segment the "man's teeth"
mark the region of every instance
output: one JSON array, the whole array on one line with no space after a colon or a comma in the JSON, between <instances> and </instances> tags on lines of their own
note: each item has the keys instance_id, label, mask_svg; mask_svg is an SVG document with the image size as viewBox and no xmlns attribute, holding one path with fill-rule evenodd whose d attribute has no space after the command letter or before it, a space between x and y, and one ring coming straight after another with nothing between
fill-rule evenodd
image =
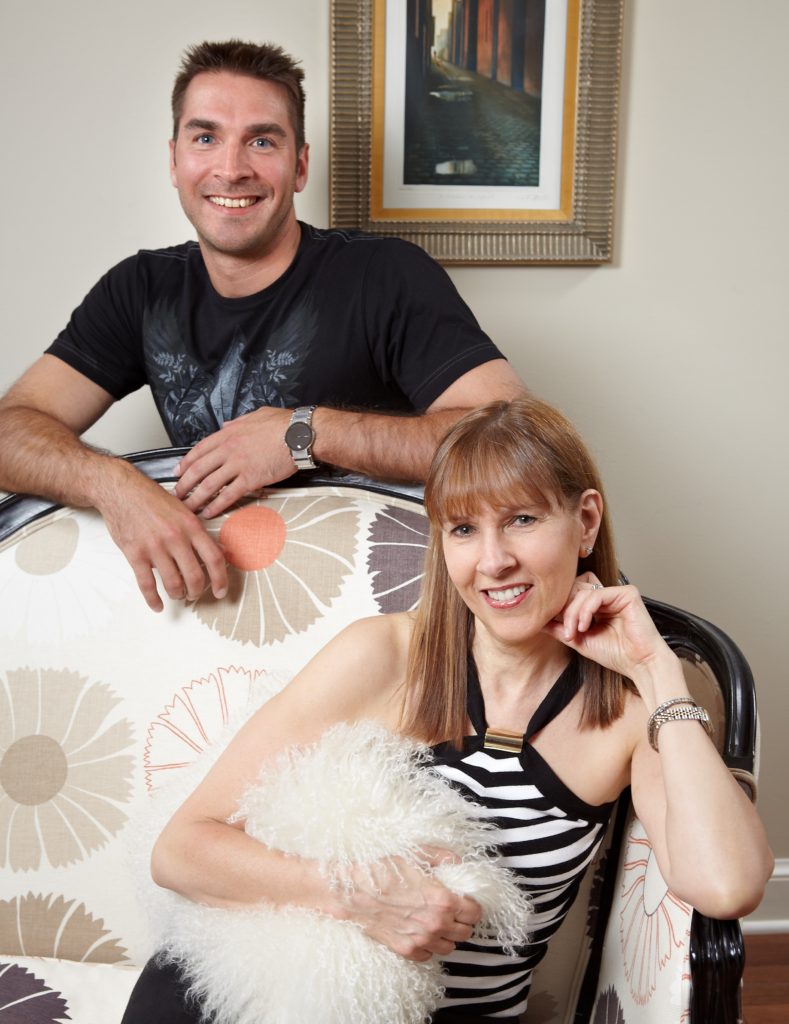
<instances>
[{"instance_id":1,"label":"man's teeth","mask_svg":"<svg viewBox=\"0 0 789 1024\"><path fill-rule=\"evenodd\" d=\"M245 198L232 198L220 196L209 196L209 201L216 205L225 207L240 208L248 207L257 202L257 197Z\"/></svg>"},{"instance_id":2,"label":"man's teeth","mask_svg":"<svg viewBox=\"0 0 789 1024\"><path fill-rule=\"evenodd\" d=\"M488 595L493 601L500 602L506 602L511 601L528 589L526 585L520 585L502 590L487 590Z\"/></svg>"}]
</instances>

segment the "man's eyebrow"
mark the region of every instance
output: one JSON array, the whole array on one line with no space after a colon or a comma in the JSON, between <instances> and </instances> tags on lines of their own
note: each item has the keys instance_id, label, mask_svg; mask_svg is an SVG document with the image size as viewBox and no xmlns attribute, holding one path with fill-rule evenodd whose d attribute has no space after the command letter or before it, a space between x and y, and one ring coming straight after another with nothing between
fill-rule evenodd
<instances>
[{"instance_id":1,"label":"man's eyebrow","mask_svg":"<svg viewBox=\"0 0 789 1024\"><path fill-rule=\"evenodd\" d=\"M279 124L275 122L264 122L248 125L245 130L246 134L250 136L269 135L275 135L281 138L287 138L287 131ZM221 128L221 124L218 122L200 118L192 118L184 126L186 130L198 130L208 132L215 132Z\"/></svg>"},{"instance_id":2,"label":"man's eyebrow","mask_svg":"<svg viewBox=\"0 0 789 1024\"><path fill-rule=\"evenodd\" d=\"M287 131L279 123L273 122L271 123L260 123L249 125L246 129L247 134L256 136L261 135L276 135L282 138L287 138Z\"/></svg>"},{"instance_id":3,"label":"man's eyebrow","mask_svg":"<svg viewBox=\"0 0 789 1024\"><path fill-rule=\"evenodd\" d=\"M193 130L197 129L205 131L215 131L220 127L218 122L197 118L193 118L188 121L184 127L188 130Z\"/></svg>"}]
</instances>

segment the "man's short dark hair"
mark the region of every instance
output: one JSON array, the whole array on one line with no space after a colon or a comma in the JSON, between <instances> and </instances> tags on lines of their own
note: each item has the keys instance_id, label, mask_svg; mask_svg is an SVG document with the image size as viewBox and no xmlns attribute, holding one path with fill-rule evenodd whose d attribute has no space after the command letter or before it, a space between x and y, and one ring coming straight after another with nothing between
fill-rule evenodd
<instances>
[{"instance_id":1,"label":"man's short dark hair","mask_svg":"<svg viewBox=\"0 0 789 1024\"><path fill-rule=\"evenodd\" d=\"M173 140L177 139L185 92L192 79L201 73L227 71L279 84L285 88L291 110L296 139L297 152L305 145L304 119L305 97L303 86L304 73L296 61L280 47L270 43L256 44L234 39L224 42L204 42L190 47L184 52L172 92Z\"/></svg>"}]
</instances>

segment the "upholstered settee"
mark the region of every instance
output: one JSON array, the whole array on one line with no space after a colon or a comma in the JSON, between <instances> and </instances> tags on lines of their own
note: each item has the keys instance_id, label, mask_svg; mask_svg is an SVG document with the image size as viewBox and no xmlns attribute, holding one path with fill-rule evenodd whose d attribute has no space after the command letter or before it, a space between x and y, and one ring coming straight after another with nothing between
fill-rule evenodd
<instances>
[{"instance_id":1,"label":"upholstered settee","mask_svg":"<svg viewBox=\"0 0 789 1024\"><path fill-rule=\"evenodd\" d=\"M193 604L171 602L156 616L142 601L130 569L110 539L98 514L13 495L0 504L0 1024L118 1024L131 987L151 951L139 875L131 867L150 795L203 752L255 689L269 684L272 674L293 674L334 634L357 617L413 607L418 598L426 525L418 495L332 479L276 488L209 523L227 551L232 586L224 601L205 597ZM603 852L588 873L580 898L538 971L526 1019L531 1024L666 1024L735 1021L742 948L738 922L706 922L665 889L642 828L623 799ZM747 785L752 777L756 712L747 669L735 647L706 623L654 604L656 618L682 652L715 717L728 760ZM177 452L165 451L131 457L162 486L170 486Z\"/></svg>"}]
</instances>

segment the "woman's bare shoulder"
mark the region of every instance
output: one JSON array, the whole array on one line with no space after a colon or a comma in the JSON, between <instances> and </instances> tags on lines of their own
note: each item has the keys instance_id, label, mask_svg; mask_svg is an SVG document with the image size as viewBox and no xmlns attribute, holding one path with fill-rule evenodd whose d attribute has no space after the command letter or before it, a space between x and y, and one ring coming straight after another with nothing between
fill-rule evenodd
<instances>
[{"instance_id":1,"label":"woman's bare shoulder","mask_svg":"<svg viewBox=\"0 0 789 1024\"><path fill-rule=\"evenodd\" d=\"M411 618L406 614L389 614L360 619L347 626L314 657L283 692L283 703L321 701L329 691L336 716L348 720L358 717L393 718L389 710L396 702L404 684L411 630Z\"/></svg>"},{"instance_id":2,"label":"woman's bare shoulder","mask_svg":"<svg viewBox=\"0 0 789 1024\"><path fill-rule=\"evenodd\" d=\"M413 617L411 613L393 613L373 616L357 620L340 633L337 638L338 644L344 646L351 643L359 653L375 648L383 656L389 658L399 658L407 654L413 627Z\"/></svg>"},{"instance_id":3,"label":"woman's bare shoulder","mask_svg":"<svg viewBox=\"0 0 789 1024\"><path fill-rule=\"evenodd\" d=\"M282 690L265 702L241 728L189 802L192 813L224 821L235 810L237 797L257 775L263 763L272 759L283 749L315 743L325 731L339 722L376 721L393 731L399 731L410 631L409 617L404 615L382 615L357 621L346 627L315 655Z\"/></svg>"}]
</instances>

